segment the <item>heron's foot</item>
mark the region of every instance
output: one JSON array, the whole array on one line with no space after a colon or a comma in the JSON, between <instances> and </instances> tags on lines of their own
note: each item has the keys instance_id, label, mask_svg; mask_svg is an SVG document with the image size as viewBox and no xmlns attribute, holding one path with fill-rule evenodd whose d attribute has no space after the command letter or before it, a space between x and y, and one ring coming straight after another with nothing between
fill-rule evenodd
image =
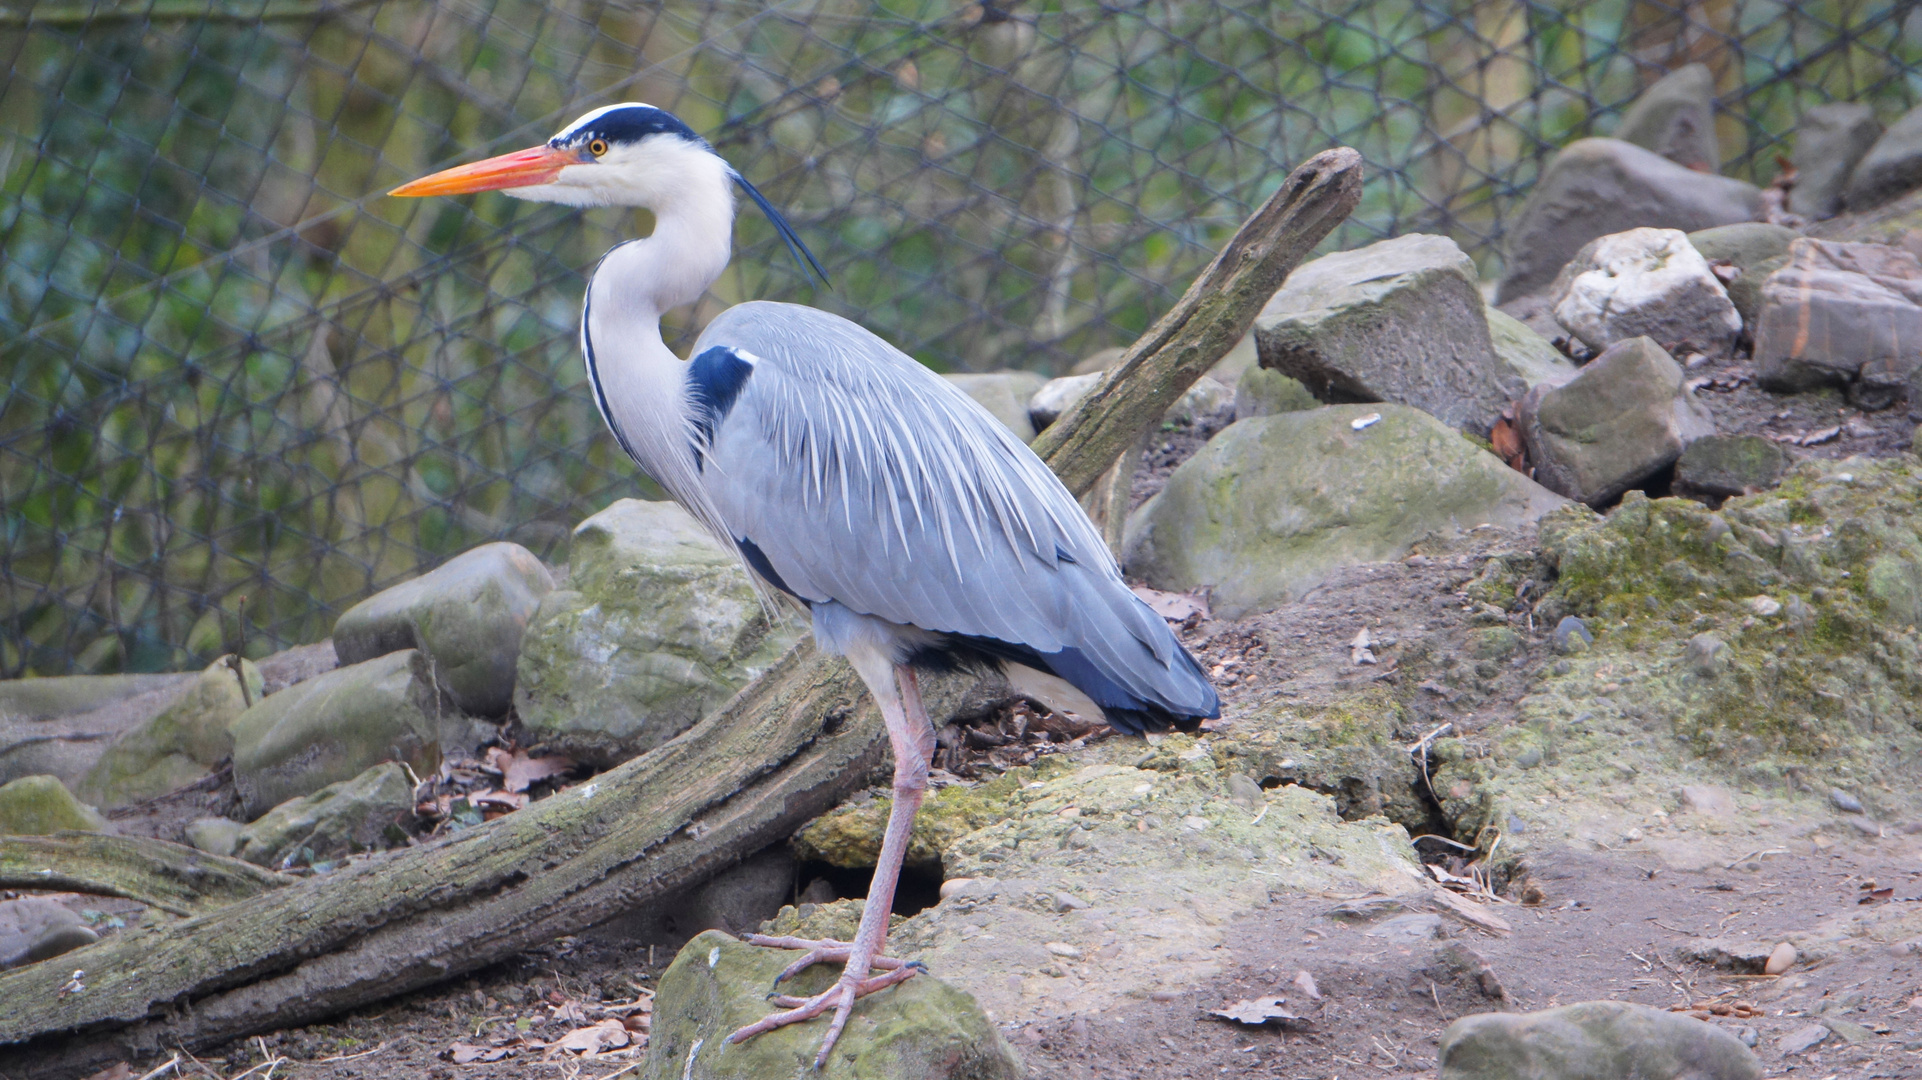
<instances>
[{"instance_id":1,"label":"heron's foot","mask_svg":"<svg viewBox=\"0 0 1922 1080\"><path fill-rule=\"evenodd\" d=\"M832 1010L833 1016L816 1055L814 1068L822 1068L849 1018L853 1004L859 998L904 981L926 969L922 963L894 961L895 967L880 975L863 978L848 969L828 990L806 999L771 993L770 1000L782 1010L737 1030L728 1036L727 1041L732 1044L787 1025L812 1019ZM771 940L798 940L797 939L764 939L752 943L763 944ZM850 947L840 943L831 943L845 949Z\"/></svg>"},{"instance_id":2,"label":"heron's foot","mask_svg":"<svg viewBox=\"0 0 1922 1080\"><path fill-rule=\"evenodd\" d=\"M777 990L781 983L820 962L845 963L852 957L853 943L831 939L805 939L796 937L749 934L742 939L750 945L788 950L804 950L804 955L784 969L774 979L774 986ZM892 972L910 964L919 967L919 962L909 962L887 956L875 956L870 961L870 967Z\"/></svg>"}]
</instances>

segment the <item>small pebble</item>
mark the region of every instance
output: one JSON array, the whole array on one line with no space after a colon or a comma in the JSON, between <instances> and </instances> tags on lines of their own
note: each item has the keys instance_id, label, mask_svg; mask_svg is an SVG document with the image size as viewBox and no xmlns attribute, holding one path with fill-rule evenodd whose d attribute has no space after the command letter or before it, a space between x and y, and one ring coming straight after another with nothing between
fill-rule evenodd
<instances>
[{"instance_id":1,"label":"small pebble","mask_svg":"<svg viewBox=\"0 0 1922 1080\"><path fill-rule=\"evenodd\" d=\"M1799 1054L1814 1048L1828 1038L1832 1032L1826 1027L1819 1024L1811 1024L1797 1029L1778 1040L1777 1047L1783 1054Z\"/></svg>"},{"instance_id":2,"label":"small pebble","mask_svg":"<svg viewBox=\"0 0 1922 1080\"><path fill-rule=\"evenodd\" d=\"M1771 597L1764 595L1758 595L1751 598L1746 605L1751 612L1760 617L1769 617L1779 613L1782 607L1780 602Z\"/></svg>"},{"instance_id":3,"label":"small pebble","mask_svg":"<svg viewBox=\"0 0 1922 1080\"><path fill-rule=\"evenodd\" d=\"M1850 814L1864 814L1864 808L1862 804L1854 795L1841 789L1837 788L1831 790L1830 795L1831 802L1837 809Z\"/></svg>"},{"instance_id":4,"label":"small pebble","mask_svg":"<svg viewBox=\"0 0 1922 1080\"><path fill-rule=\"evenodd\" d=\"M1781 942L1771 952L1764 966L1764 975L1780 975L1787 971L1795 962L1798 956L1798 951L1791 943Z\"/></svg>"},{"instance_id":5,"label":"small pebble","mask_svg":"<svg viewBox=\"0 0 1922 1080\"><path fill-rule=\"evenodd\" d=\"M1053 906L1056 913L1064 913L1075 910L1084 909L1090 906L1088 902L1066 892L1057 892L1054 896Z\"/></svg>"},{"instance_id":6,"label":"small pebble","mask_svg":"<svg viewBox=\"0 0 1922 1080\"><path fill-rule=\"evenodd\" d=\"M1624 835L1624 840L1631 842L1638 842L1644 837L1641 828L1630 828Z\"/></svg>"},{"instance_id":7,"label":"small pebble","mask_svg":"<svg viewBox=\"0 0 1922 1080\"><path fill-rule=\"evenodd\" d=\"M1064 958L1077 959L1082 956L1081 950L1074 946L1063 942L1050 942L1045 944L1047 951L1053 955Z\"/></svg>"},{"instance_id":8,"label":"small pebble","mask_svg":"<svg viewBox=\"0 0 1922 1080\"><path fill-rule=\"evenodd\" d=\"M974 881L972 878L959 877L948 879L943 881L939 888L939 896L941 900L946 900Z\"/></svg>"},{"instance_id":9,"label":"small pebble","mask_svg":"<svg viewBox=\"0 0 1922 1080\"><path fill-rule=\"evenodd\" d=\"M1755 1027L1743 1026L1736 1029L1735 1033L1737 1038L1746 1046L1752 1048L1759 1043L1760 1033Z\"/></svg>"},{"instance_id":10,"label":"small pebble","mask_svg":"<svg viewBox=\"0 0 1922 1080\"><path fill-rule=\"evenodd\" d=\"M1850 823L1859 832L1868 837L1880 837L1884 835L1883 828L1880 823L1864 817L1850 818Z\"/></svg>"},{"instance_id":11,"label":"small pebble","mask_svg":"<svg viewBox=\"0 0 1922 1080\"><path fill-rule=\"evenodd\" d=\"M1179 1000L1182 995L1179 991L1160 990L1151 992L1149 996L1150 1000L1159 1003L1166 1003Z\"/></svg>"},{"instance_id":12,"label":"small pebble","mask_svg":"<svg viewBox=\"0 0 1922 1080\"><path fill-rule=\"evenodd\" d=\"M1211 823L1205 818L1193 815L1182 817L1181 822L1184 827L1198 832L1208 829Z\"/></svg>"}]
</instances>

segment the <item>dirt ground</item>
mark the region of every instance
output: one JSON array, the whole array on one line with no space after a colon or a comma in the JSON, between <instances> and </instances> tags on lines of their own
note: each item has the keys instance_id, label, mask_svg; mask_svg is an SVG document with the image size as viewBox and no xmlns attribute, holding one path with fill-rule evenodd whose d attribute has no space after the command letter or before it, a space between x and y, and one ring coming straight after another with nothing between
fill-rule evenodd
<instances>
[{"instance_id":1,"label":"dirt ground","mask_svg":"<svg viewBox=\"0 0 1922 1080\"><path fill-rule=\"evenodd\" d=\"M1673 870L1643 852L1550 848L1530 853L1507 893L1539 901L1495 905L1514 931L1501 937L1449 922L1443 939L1397 940L1330 913L1342 898L1277 894L1233 929L1234 957L1220 978L1105 1013L1004 1028L1037 1079L1271 1077L1293 1080L1433 1076L1440 1032L1459 1015L1501 1009L1532 1010L1601 997L1657 1006L1745 1004L1709 1021L1752 1040L1769 1074L1829 1080L1922 1076L1922 958L1909 940L1880 944L1867 927L1836 932L1840 944L1777 977L1729 972L1678 958L1677 947L1702 936L1771 942L1858 915L1890 921L1922 910L1922 836L1893 827L1885 837L1800 838L1743 869ZM1533 538L1492 529L1419 545L1405 560L1346 568L1300 601L1235 623L1190 616L1182 636L1221 686L1228 723L1268 702L1312 702L1382 681L1402 691L1409 741L1446 722L1470 734L1514 719L1517 703L1556 661L1526 607L1512 615L1473 601L1463 590L1491 554L1527 555ZM452 983L320 1024L244 1040L182 1062L182 1075L232 1080L240 1074L325 1080L403 1076L450 1080L611 1079L639 1061L634 1050L612 1051L592 1060L522 1051L498 1061L455 1064L450 1049L519 1030L527 1038L552 1041L605 1009L642 999L673 957L674 938L644 942L608 929L556 942ZM1784 398L1756 389L1742 359L1690 371L1723 431L1794 439L1798 456L1892 455L1908 450L1914 425L1905 406L1864 414L1830 393ZM1227 420L1221 415L1164 429L1152 444L1132 491L1139 503ZM1268 994L1287 995L1301 1022L1254 1028L1208 1017L1207 1008ZM1862 1038L1831 1037L1811 1051L1785 1055L1778 1042L1819 1015L1851 1021ZM1498 621L1516 628L1526 645L1499 663L1473 658L1469 631ZM1350 648L1364 628L1377 663L1356 665ZM1305 995L1298 973L1307 972L1321 999ZM159 1062L135 1062L129 1080Z\"/></svg>"}]
</instances>

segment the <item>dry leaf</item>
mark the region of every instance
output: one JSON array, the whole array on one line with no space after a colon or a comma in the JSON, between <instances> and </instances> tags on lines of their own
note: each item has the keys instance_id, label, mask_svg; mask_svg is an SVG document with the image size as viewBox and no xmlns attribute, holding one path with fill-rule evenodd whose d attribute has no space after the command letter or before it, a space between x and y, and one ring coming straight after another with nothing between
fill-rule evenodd
<instances>
[{"instance_id":1,"label":"dry leaf","mask_svg":"<svg viewBox=\"0 0 1922 1080\"><path fill-rule=\"evenodd\" d=\"M1365 627L1358 631L1349 644L1351 652L1351 663L1355 665L1371 665L1379 662L1372 651L1373 639L1368 629Z\"/></svg>"},{"instance_id":2,"label":"dry leaf","mask_svg":"<svg viewBox=\"0 0 1922 1080\"><path fill-rule=\"evenodd\" d=\"M133 1074L129 1065L123 1061L89 1076L85 1080L130 1080Z\"/></svg>"},{"instance_id":3,"label":"dry leaf","mask_svg":"<svg viewBox=\"0 0 1922 1080\"><path fill-rule=\"evenodd\" d=\"M1167 592L1142 586L1133 586L1131 590L1157 614L1170 621L1181 622L1196 614L1208 618L1210 613L1208 605L1193 594Z\"/></svg>"},{"instance_id":4,"label":"dry leaf","mask_svg":"<svg viewBox=\"0 0 1922 1080\"><path fill-rule=\"evenodd\" d=\"M1292 984L1307 998L1314 1001L1320 1001L1322 996L1311 973L1304 969L1297 972Z\"/></svg>"},{"instance_id":5,"label":"dry leaf","mask_svg":"<svg viewBox=\"0 0 1922 1080\"><path fill-rule=\"evenodd\" d=\"M1868 904L1892 899L1893 893L1893 887L1885 887L1881 888L1868 890L1866 894L1859 899L1858 904Z\"/></svg>"},{"instance_id":6,"label":"dry leaf","mask_svg":"<svg viewBox=\"0 0 1922 1080\"><path fill-rule=\"evenodd\" d=\"M625 1025L618 1019L609 1018L592 1025L575 1029L549 1045L550 1052L555 1051L571 1052L585 1056L596 1055L607 1049L616 1049L628 1046L632 1039Z\"/></svg>"},{"instance_id":7,"label":"dry leaf","mask_svg":"<svg viewBox=\"0 0 1922 1080\"><path fill-rule=\"evenodd\" d=\"M1525 448L1522 438L1510 418L1506 414L1496 421L1491 430L1490 441L1496 454L1512 469L1519 472L1526 472Z\"/></svg>"},{"instance_id":8,"label":"dry leaf","mask_svg":"<svg viewBox=\"0 0 1922 1080\"><path fill-rule=\"evenodd\" d=\"M508 791L500 791L488 790L469 793L468 798L471 804L478 807L499 809L511 811L524 808L529 801L527 795Z\"/></svg>"},{"instance_id":9,"label":"dry leaf","mask_svg":"<svg viewBox=\"0 0 1922 1080\"><path fill-rule=\"evenodd\" d=\"M502 785L508 792L525 792L529 786L542 780L565 773L574 768L576 764L572 759L557 755L532 757L517 749L508 759L504 768Z\"/></svg>"},{"instance_id":10,"label":"dry leaf","mask_svg":"<svg viewBox=\"0 0 1922 1080\"><path fill-rule=\"evenodd\" d=\"M1272 996L1259 998L1243 999L1231 1003L1220 1009L1208 1011L1208 1015L1234 1021L1248 1026L1259 1026L1272 1021L1301 1021L1305 1019L1286 1009L1286 997Z\"/></svg>"},{"instance_id":11,"label":"dry leaf","mask_svg":"<svg viewBox=\"0 0 1922 1080\"><path fill-rule=\"evenodd\" d=\"M456 1064L488 1063L499 1061L508 1056L511 1051L504 1047L480 1047L456 1040L448 1047L447 1056Z\"/></svg>"}]
</instances>

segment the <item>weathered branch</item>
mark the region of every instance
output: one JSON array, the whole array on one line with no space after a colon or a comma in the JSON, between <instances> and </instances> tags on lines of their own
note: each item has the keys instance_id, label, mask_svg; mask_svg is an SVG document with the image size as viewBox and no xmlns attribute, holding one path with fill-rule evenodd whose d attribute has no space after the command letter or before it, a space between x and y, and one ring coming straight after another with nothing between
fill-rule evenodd
<instances>
[{"instance_id":1,"label":"weathered branch","mask_svg":"<svg viewBox=\"0 0 1922 1080\"><path fill-rule=\"evenodd\" d=\"M864 783L886 761L886 742L877 712L845 662L820 656L807 640L719 711L660 748L547 800L435 844L387 853L171 924L135 928L61 958L0 975L0 1045L6 1045L7 1080L73 1077L166 1046L204 1047L259 1031L312 1022L338 1011L438 982L587 927L703 880L747 854L778 841ZM1313 158L1249 221L1170 315L1131 349L1100 392L1050 429L1039 450L1055 471L1084 491L1246 330L1268 294L1354 203L1359 184L1359 155L1342 149ZM84 992L60 993L75 967L87 971Z\"/></svg>"},{"instance_id":2,"label":"weathered branch","mask_svg":"<svg viewBox=\"0 0 1922 1080\"><path fill-rule=\"evenodd\" d=\"M1084 494L1132 443L1247 333L1261 309L1293 269L1356 207L1361 194L1362 160L1356 151L1344 147L1321 152L1293 172L1269 200L1249 218L1175 306L1126 351L1104 382L1045 430L1033 446L1077 496Z\"/></svg>"},{"instance_id":3,"label":"weathered branch","mask_svg":"<svg viewBox=\"0 0 1922 1080\"><path fill-rule=\"evenodd\" d=\"M153 839L80 832L64 832L49 836L0 836L0 888L22 890L53 890L130 899L184 918L199 915L251 897L294 880L243 861L204 853L188 846Z\"/></svg>"}]
</instances>

